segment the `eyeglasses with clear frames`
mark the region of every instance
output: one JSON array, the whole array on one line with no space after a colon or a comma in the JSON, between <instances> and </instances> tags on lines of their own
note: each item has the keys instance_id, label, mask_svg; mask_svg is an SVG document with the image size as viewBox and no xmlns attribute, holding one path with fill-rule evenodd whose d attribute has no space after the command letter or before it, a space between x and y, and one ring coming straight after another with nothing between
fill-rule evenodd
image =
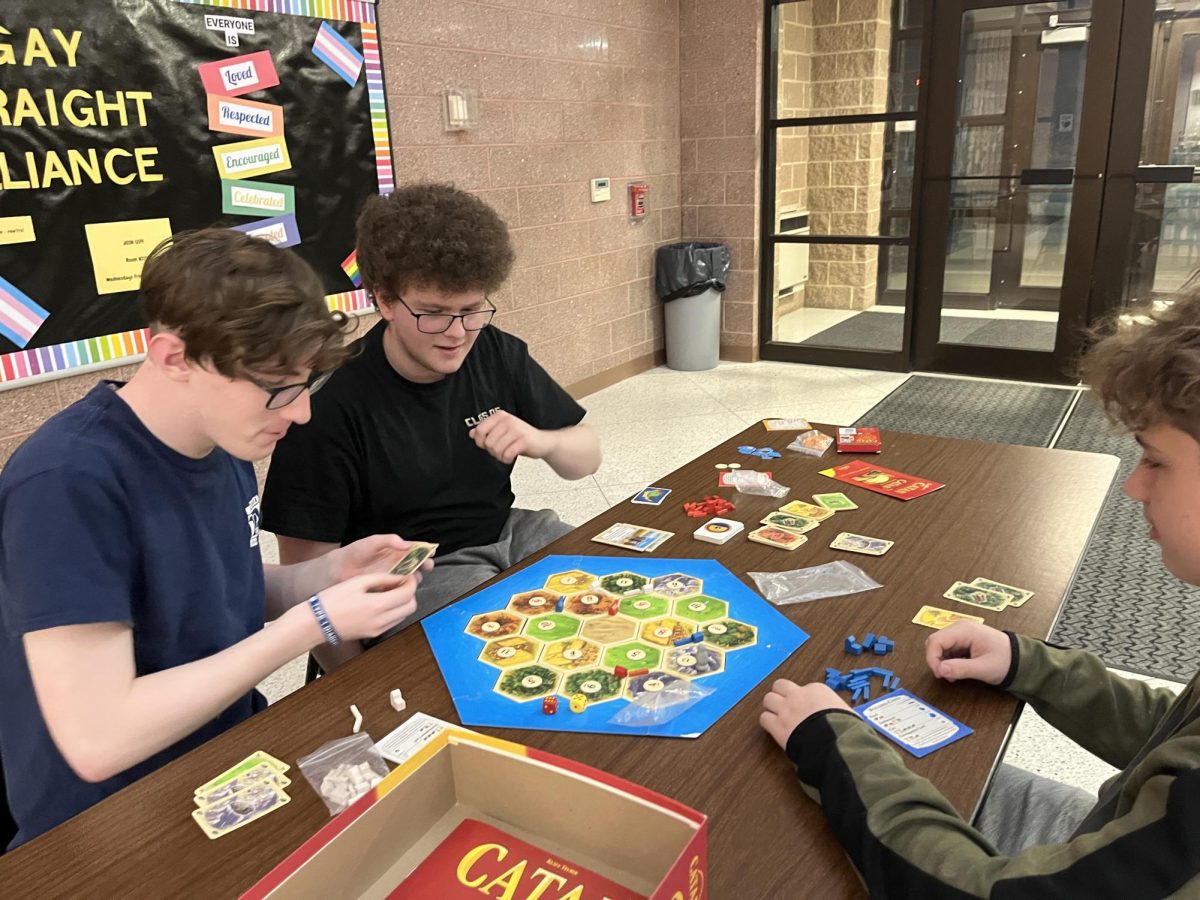
<instances>
[{"instance_id":1,"label":"eyeglasses with clear frames","mask_svg":"<svg viewBox=\"0 0 1200 900\"><path fill-rule=\"evenodd\" d=\"M415 318L418 331L427 334L440 334L448 331L456 319L461 320L465 331L480 331L489 324L497 310L488 297L483 298L490 308L461 314L417 313L409 307L402 297L395 295L394 299L402 305L407 312Z\"/></svg>"},{"instance_id":2,"label":"eyeglasses with clear frames","mask_svg":"<svg viewBox=\"0 0 1200 900\"><path fill-rule=\"evenodd\" d=\"M305 382L276 386L268 385L246 375L245 379L268 394L266 408L270 410L280 409L289 405L299 398L306 389L311 394L315 394L328 380L332 372L321 373L313 372Z\"/></svg>"}]
</instances>

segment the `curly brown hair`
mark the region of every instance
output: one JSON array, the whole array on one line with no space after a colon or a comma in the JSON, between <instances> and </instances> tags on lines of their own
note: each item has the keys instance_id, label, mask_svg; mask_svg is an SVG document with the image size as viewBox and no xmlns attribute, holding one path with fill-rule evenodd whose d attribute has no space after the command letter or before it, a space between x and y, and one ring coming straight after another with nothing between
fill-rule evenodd
<instances>
[{"instance_id":1,"label":"curly brown hair","mask_svg":"<svg viewBox=\"0 0 1200 900\"><path fill-rule=\"evenodd\" d=\"M160 243L147 258L141 277L140 296L143 312L152 331L170 330L184 341L186 359L207 364L230 379L253 373L288 375L306 366L317 372L329 372L345 359L342 335L348 318L340 312L331 313L325 301L322 284L309 265L293 253L237 231L216 227L178 233Z\"/></svg>"},{"instance_id":2,"label":"curly brown hair","mask_svg":"<svg viewBox=\"0 0 1200 900\"><path fill-rule=\"evenodd\" d=\"M1153 313L1149 324L1122 323L1115 318L1102 326L1103 335L1080 360L1079 372L1083 381L1093 389L1110 419L1135 433L1162 424L1172 425L1200 440L1200 291L1178 297L1173 304L1164 310Z\"/></svg>"},{"instance_id":3,"label":"curly brown hair","mask_svg":"<svg viewBox=\"0 0 1200 900\"><path fill-rule=\"evenodd\" d=\"M373 294L399 295L412 287L429 287L450 295L479 289L491 294L508 278L515 256L506 224L492 208L475 196L447 184L419 183L399 188L388 196L371 196L364 205L357 222L357 259L366 288Z\"/></svg>"}]
</instances>

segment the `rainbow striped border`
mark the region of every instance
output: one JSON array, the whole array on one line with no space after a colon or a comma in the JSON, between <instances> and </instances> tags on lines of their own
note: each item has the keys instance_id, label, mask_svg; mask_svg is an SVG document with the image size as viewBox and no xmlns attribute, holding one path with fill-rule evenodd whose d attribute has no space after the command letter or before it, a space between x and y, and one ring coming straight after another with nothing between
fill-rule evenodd
<instances>
[{"instance_id":1,"label":"rainbow striped border","mask_svg":"<svg viewBox=\"0 0 1200 900\"><path fill-rule=\"evenodd\" d=\"M375 23L375 3L367 0L175 0L175 2L257 12L266 12L365 23Z\"/></svg>"},{"instance_id":2,"label":"rainbow striped border","mask_svg":"<svg viewBox=\"0 0 1200 900\"><path fill-rule=\"evenodd\" d=\"M376 162L379 194L390 194L394 189L394 178L385 100L385 95L377 26L373 24L363 24L361 28L368 99Z\"/></svg>"},{"instance_id":3,"label":"rainbow striped border","mask_svg":"<svg viewBox=\"0 0 1200 900\"><path fill-rule=\"evenodd\" d=\"M41 375L104 363L138 362L145 355L149 329L143 329L108 335L0 355L0 384L15 382ZM359 314L373 311L373 305L365 289L326 295L325 300L330 310L336 310L351 314Z\"/></svg>"},{"instance_id":4,"label":"rainbow striped border","mask_svg":"<svg viewBox=\"0 0 1200 900\"><path fill-rule=\"evenodd\" d=\"M318 18L361 23L370 119L375 151L379 192L386 195L395 189L386 111L375 4L366 0L173 0L178 3ZM0 384L7 384L38 376L104 363L136 362L146 351L147 329L140 329L0 355ZM368 312L374 308L364 289L325 296L330 309L350 313Z\"/></svg>"}]
</instances>

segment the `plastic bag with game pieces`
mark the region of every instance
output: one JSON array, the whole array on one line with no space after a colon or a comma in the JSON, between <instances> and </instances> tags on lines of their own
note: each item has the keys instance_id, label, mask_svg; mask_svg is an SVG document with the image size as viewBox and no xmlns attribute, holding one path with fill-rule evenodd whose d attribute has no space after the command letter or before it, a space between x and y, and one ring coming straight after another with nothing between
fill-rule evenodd
<instances>
[{"instance_id":1,"label":"plastic bag with game pieces","mask_svg":"<svg viewBox=\"0 0 1200 900\"><path fill-rule=\"evenodd\" d=\"M726 473L724 477L725 484L734 487L741 493L778 498L784 497L790 492L790 488L774 481L768 473L749 470L733 470Z\"/></svg>"},{"instance_id":2,"label":"plastic bag with game pieces","mask_svg":"<svg viewBox=\"0 0 1200 900\"><path fill-rule=\"evenodd\" d=\"M608 721L612 725L634 728L655 726L671 721L715 691L711 688L683 679L673 679L656 691L644 690Z\"/></svg>"},{"instance_id":3,"label":"plastic bag with game pieces","mask_svg":"<svg viewBox=\"0 0 1200 900\"><path fill-rule=\"evenodd\" d=\"M786 605L851 594L882 587L860 568L850 563L840 560L817 566L782 572L752 572L746 573L753 579L762 595L775 605Z\"/></svg>"},{"instance_id":4,"label":"plastic bag with game pieces","mask_svg":"<svg viewBox=\"0 0 1200 900\"><path fill-rule=\"evenodd\" d=\"M302 773L330 810L331 816L341 812L378 783L389 773L388 765L376 749L369 734L361 732L325 744L312 753L297 760Z\"/></svg>"}]
</instances>

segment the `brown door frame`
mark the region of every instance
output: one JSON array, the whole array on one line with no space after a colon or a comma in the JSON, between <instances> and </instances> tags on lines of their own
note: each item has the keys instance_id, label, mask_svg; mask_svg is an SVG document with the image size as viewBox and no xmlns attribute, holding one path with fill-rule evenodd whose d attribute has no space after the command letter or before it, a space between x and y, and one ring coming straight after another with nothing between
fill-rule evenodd
<instances>
[{"instance_id":1,"label":"brown door frame","mask_svg":"<svg viewBox=\"0 0 1200 900\"><path fill-rule=\"evenodd\" d=\"M1058 382L1071 381L1070 364L1084 342L1093 267L1096 257L1116 83L1124 0L1097 0L1093 2L1085 90L1079 126L1080 132L1056 343L1054 353L939 342L956 112L962 17L968 10L1023 5L1007 0L937 0L930 30L930 43L940 49L929 76L925 164L922 176L922 235L918 243L913 351L915 368L977 375Z\"/></svg>"}]
</instances>

